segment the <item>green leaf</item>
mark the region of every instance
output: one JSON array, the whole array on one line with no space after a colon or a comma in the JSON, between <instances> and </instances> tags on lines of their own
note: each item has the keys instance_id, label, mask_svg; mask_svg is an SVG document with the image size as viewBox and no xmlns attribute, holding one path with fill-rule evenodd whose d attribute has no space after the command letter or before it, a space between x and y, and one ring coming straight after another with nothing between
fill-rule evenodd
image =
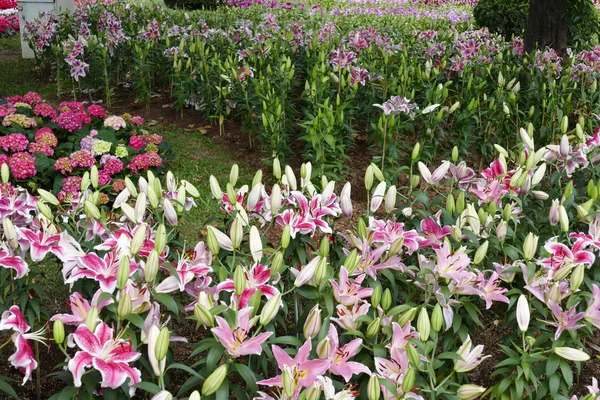
<instances>
[{"instance_id":1,"label":"green leaf","mask_svg":"<svg viewBox=\"0 0 600 400\"><path fill-rule=\"evenodd\" d=\"M72 386L66 386L60 393L58 400L69 400L73 399L78 389L76 387Z\"/></svg>"},{"instance_id":2,"label":"green leaf","mask_svg":"<svg viewBox=\"0 0 600 400\"><path fill-rule=\"evenodd\" d=\"M572 370L568 363L566 361L562 360L561 359L560 366L561 370L564 380L570 388L573 384L573 375Z\"/></svg>"},{"instance_id":3,"label":"green leaf","mask_svg":"<svg viewBox=\"0 0 600 400\"><path fill-rule=\"evenodd\" d=\"M560 362L560 357L554 353L551 354L553 355L551 355L546 363L546 375L548 376L552 376L556 371L559 366Z\"/></svg>"},{"instance_id":4,"label":"green leaf","mask_svg":"<svg viewBox=\"0 0 600 400\"><path fill-rule=\"evenodd\" d=\"M160 387L157 385L151 382L144 381L137 384L136 387L141 389L149 393L154 395L161 391Z\"/></svg>"},{"instance_id":5,"label":"green leaf","mask_svg":"<svg viewBox=\"0 0 600 400\"><path fill-rule=\"evenodd\" d=\"M461 356L458 353L454 352L445 352L440 354L435 358L440 359L444 359L459 360L463 360Z\"/></svg>"},{"instance_id":6,"label":"green leaf","mask_svg":"<svg viewBox=\"0 0 600 400\"><path fill-rule=\"evenodd\" d=\"M176 363L169 365L166 370L175 369L179 369L187 372L199 378L204 379L205 379L202 375L188 366L180 363Z\"/></svg>"},{"instance_id":7,"label":"green leaf","mask_svg":"<svg viewBox=\"0 0 600 400\"><path fill-rule=\"evenodd\" d=\"M164 293L158 293L154 295L154 298L162 304L166 306L173 314L177 315L179 311L178 308L176 301L169 295Z\"/></svg>"},{"instance_id":8,"label":"green leaf","mask_svg":"<svg viewBox=\"0 0 600 400\"><path fill-rule=\"evenodd\" d=\"M268 343L271 344L281 344L294 346L299 347L302 345L302 341L295 337L291 336L283 336L275 338L269 340Z\"/></svg>"},{"instance_id":9,"label":"green leaf","mask_svg":"<svg viewBox=\"0 0 600 400\"><path fill-rule=\"evenodd\" d=\"M222 384L217 391L215 395L216 400L229 400L229 384L228 380L224 380Z\"/></svg>"},{"instance_id":10,"label":"green leaf","mask_svg":"<svg viewBox=\"0 0 600 400\"><path fill-rule=\"evenodd\" d=\"M550 394L554 395L557 394L559 388L560 382L560 376L557 374L555 374L549 377L549 388Z\"/></svg>"},{"instance_id":11,"label":"green leaf","mask_svg":"<svg viewBox=\"0 0 600 400\"><path fill-rule=\"evenodd\" d=\"M5 381L4 380L0 380L0 392L2 392L12 397L13 398L18 400L19 398L17 394L11 386Z\"/></svg>"},{"instance_id":12,"label":"green leaf","mask_svg":"<svg viewBox=\"0 0 600 400\"><path fill-rule=\"evenodd\" d=\"M251 392L255 393L258 389L256 384L257 380L254 373L247 365L243 364L234 364L235 368L241 377L246 381L248 388Z\"/></svg>"}]
</instances>

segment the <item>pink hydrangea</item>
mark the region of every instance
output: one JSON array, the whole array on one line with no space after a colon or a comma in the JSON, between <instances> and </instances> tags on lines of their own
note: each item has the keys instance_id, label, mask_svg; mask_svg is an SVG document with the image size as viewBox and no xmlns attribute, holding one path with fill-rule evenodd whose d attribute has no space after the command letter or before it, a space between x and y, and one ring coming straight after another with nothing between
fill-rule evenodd
<instances>
[{"instance_id":1,"label":"pink hydrangea","mask_svg":"<svg viewBox=\"0 0 600 400\"><path fill-rule=\"evenodd\" d=\"M132 118L131 116L130 122L132 125L136 125L140 126L144 124L144 119L140 116L133 116Z\"/></svg>"},{"instance_id":2,"label":"pink hydrangea","mask_svg":"<svg viewBox=\"0 0 600 400\"><path fill-rule=\"evenodd\" d=\"M83 103L79 102L62 102L59 106L59 108L58 108L60 112L67 112L69 111L75 113L83 112L85 109Z\"/></svg>"},{"instance_id":3,"label":"pink hydrangea","mask_svg":"<svg viewBox=\"0 0 600 400\"><path fill-rule=\"evenodd\" d=\"M122 128L126 128L126 124L125 120L121 117L117 116L112 116L105 119L104 124L105 127L110 127L117 131Z\"/></svg>"},{"instance_id":4,"label":"pink hydrangea","mask_svg":"<svg viewBox=\"0 0 600 400\"><path fill-rule=\"evenodd\" d=\"M161 135L155 134L151 134L147 136L147 142L155 145L159 145L163 141L163 137Z\"/></svg>"},{"instance_id":5,"label":"pink hydrangea","mask_svg":"<svg viewBox=\"0 0 600 400\"><path fill-rule=\"evenodd\" d=\"M90 168L95 164L95 160L94 156L92 152L87 150L81 150L71 154L70 158L73 168L79 167L86 168Z\"/></svg>"},{"instance_id":6,"label":"pink hydrangea","mask_svg":"<svg viewBox=\"0 0 600 400\"><path fill-rule=\"evenodd\" d=\"M77 193L80 191L81 187L82 178L79 176L69 176L64 179L62 186L62 191L66 193Z\"/></svg>"},{"instance_id":7,"label":"pink hydrangea","mask_svg":"<svg viewBox=\"0 0 600 400\"><path fill-rule=\"evenodd\" d=\"M139 173L139 171L145 170L151 167L160 167L162 164L162 158L155 152L146 152L146 153L135 155L128 166L134 173Z\"/></svg>"},{"instance_id":8,"label":"pink hydrangea","mask_svg":"<svg viewBox=\"0 0 600 400\"><path fill-rule=\"evenodd\" d=\"M119 193L123 191L126 187L124 179L116 179L118 180L114 180L112 184L112 188L114 192Z\"/></svg>"},{"instance_id":9,"label":"pink hydrangea","mask_svg":"<svg viewBox=\"0 0 600 400\"><path fill-rule=\"evenodd\" d=\"M22 101L29 104L33 106L43 103L42 97L37 93L35 92L30 92L23 96L23 97Z\"/></svg>"},{"instance_id":10,"label":"pink hydrangea","mask_svg":"<svg viewBox=\"0 0 600 400\"><path fill-rule=\"evenodd\" d=\"M98 172L98 183L100 186L104 186L110 183L112 179L111 177L106 171L102 170Z\"/></svg>"},{"instance_id":11,"label":"pink hydrangea","mask_svg":"<svg viewBox=\"0 0 600 400\"><path fill-rule=\"evenodd\" d=\"M49 157L53 155L54 153L54 149L50 146L46 144L34 142L29 144L29 152L33 154L38 153L42 153Z\"/></svg>"},{"instance_id":12,"label":"pink hydrangea","mask_svg":"<svg viewBox=\"0 0 600 400\"><path fill-rule=\"evenodd\" d=\"M90 117L97 118L104 118L106 117L106 113L104 109L101 106L97 105L92 105L88 107L87 112Z\"/></svg>"},{"instance_id":13,"label":"pink hydrangea","mask_svg":"<svg viewBox=\"0 0 600 400\"><path fill-rule=\"evenodd\" d=\"M0 105L0 117L5 117L8 115L14 114L16 112L16 108L13 106L9 104L7 105Z\"/></svg>"},{"instance_id":14,"label":"pink hydrangea","mask_svg":"<svg viewBox=\"0 0 600 400\"><path fill-rule=\"evenodd\" d=\"M27 129L33 127L37 126L35 119L26 116L22 114L10 114L5 116L2 122L2 126L8 127L13 125L17 125Z\"/></svg>"},{"instance_id":15,"label":"pink hydrangea","mask_svg":"<svg viewBox=\"0 0 600 400\"><path fill-rule=\"evenodd\" d=\"M36 175L36 171L35 162L35 158L28 153L24 152L20 152L12 155L9 162L9 166L12 174L16 179L26 179Z\"/></svg>"},{"instance_id":16,"label":"pink hydrangea","mask_svg":"<svg viewBox=\"0 0 600 400\"><path fill-rule=\"evenodd\" d=\"M40 104L35 105L34 110L34 115L39 116L46 118L54 119L58 116L56 111L51 105L42 103Z\"/></svg>"},{"instance_id":17,"label":"pink hydrangea","mask_svg":"<svg viewBox=\"0 0 600 400\"><path fill-rule=\"evenodd\" d=\"M64 175L73 171L73 166L70 158L68 157L63 157L58 159L54 165L54 169Z\"/></svg>"},{"instance_id":18,"label":"pink hydrangea","mask_svg":"<svg viewBox=\"0 0 600 400\"><path fill-rule=\"evenodd\" d=\"M73 132L77 130L81 130L83 127L83 122L78 114L71 111L67 111L61 113L58 117L53 120L60 128L68 131Z\"/></svg>"},{"instance_id":19,"label":"pink hydrangea","mask_svg":"<svg viewBox=\"0 0 600 400\"><path fill-rule=\"evenodd\" d=\"M0 154L0 165L5 164L7 164L8 166L10 159L11 158L4 154Z\"/></svg>"},{"instance_id":20,"label":"pink hydrangea","mask_svg":"<svg viewBox=\"0 0 600 400\"><path fill-rule=\"evenodd\" d=\"M136 135L138 136L134 136L130 137L130 141L129 143L130 147L131 147L138 151L143 147L146 145L146 141L144 139L143 135Z\"/></svg>"},{"instance_id":21,"label":"pink hydrangea","mask_svg":"<svg viewBox=\"0 0 600 400\"><path fill-rule=\"evenodd\" d=\"M26 150L29 144L28 139L22 134L18 133L14 133L4 137L0 138L0 146L4 151L9 152L18 152Z\"/></svg>"},{"instance_id":22,"label":"pink hydrangea","mask_svg":"<svg viewBox=\"0 0 600 400\"><path fill-rule=\"evenodd\" d=\"M109 175L114 175L122 171L124 167L123 163L120 159L116 158L109 158L104 164L103 170Z\"/></svg>"},{"instance_id":23,"label":"pink hydrangea","mask_svg":"<svg viewBox=\"0 0 600 400\"><path fill-rule=\"evenodd\" d=\"M11 97L6 97L6 101L9 103L14 104L14 103L23 102L23 97L21 96L13 96Z\"/></svg>"},{"instance_id":24,"label":"pink hydrangea","mask_svg":"<svg viewBox=\"0 0 600 400\"><path fill-rule=\"evenodd\" d=\"M46 145L51 147L55 147L58 145L58 141L52 130L46 127L40 128L35 134L35 142L37 143Z\"/></svg>"}]
</instances>

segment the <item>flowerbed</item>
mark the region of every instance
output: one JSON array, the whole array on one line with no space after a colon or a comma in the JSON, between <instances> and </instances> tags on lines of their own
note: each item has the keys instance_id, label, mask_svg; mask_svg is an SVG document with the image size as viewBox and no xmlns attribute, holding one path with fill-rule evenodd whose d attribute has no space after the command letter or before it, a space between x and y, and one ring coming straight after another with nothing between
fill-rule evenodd
<instances>
[{"instance_id":1,"label":"flowerbed","mask_svg":"<svg viewBox=\"0 0 600 400\"><path fill-rule=\"evenodd\" d=\"M63 102L56 108L45 102L36 92L22 96L10 97L0 102L0 162L8 165L12 176L17 183L31 190L42 188L54 192L62 202L79 195L82 179L90 179L90 168L94 168L93 175L102 191L101 202L106 203L125 188L124 177L129 176L134 177L147 170L158 172L162 170L163 158L168 152L168 146L159 135L150 133L143 128L143 117L127 115L110 117L100 105L87 106L80 102Z\"/></svg>"},{"instance_id":2,"label":"flowerbed","mask_svg":"<svg viewBox=\"0 0 600 400\"><path fill-rule=\"evenodd\" d=\"M37 198L11 183L8 164L1 164L1 207L3 214L0 280L3 308L0 330L8 331L16 352L7 361L22 372L25 385L37 368L35 342L58 347L66 359L54 376L64 382L64 389L50 398L124 398L145 393L159 399L212 397L270 399L351 399L355 398L474 399L484 395L494 398L596 398L599 394L596 378L582 372L600 353L596 341L600 310L599 271L594 267L599 246L597 161L600 156L600 131L562 136L557 143L539 148L533 128L520 130L518 146L508 149L496 144L494 162L476 173L454 148L451 158L434 167L423 164L420 145L414 147L406 168L409 187L392 186L375 163L367 167L364 183L369 199L365 213L354 209L350 194L360 189L321 179L310 163L303 164L298 178L290 167L274 162L272 178L258 171L250 185L238 181L239 168L235 165L226 184L213 177L206 183L222 209L197 244L181 243L177 228L182 214L196 205L198 189L168 173L163 181L150 172L127 184L111 205L103 205L97 179L82 182L79 193L65 203L41 188ZM35 277L44 259L58 258L66 287L71 291L69 311L52 315L45 310L44 299L26 293L40 293ZM494 319L503 331L491 348L480 344L482 330L489 330ZM472 383L473 371L494 352L485 379ZM573 385L582 379L589 388L574 394ZM188 378L174 385L172 379L176 370Z\"/></svg>"},{"instance_id":3,"label":"flowerbed","mask_svg":"<svg viewBox=\"0 0 600 400\"><path fill-rule=\"evenodd\" d=\"M549 144L579 123L583 129L594 130L596 122L586 116L598 114L598 47L558 54L549 48L523 55L523 41L518 37L508 41L485 30L473 30L470 23L471 5L446 2L438 8L426 2L327 3L315 4L260 2L234 2L210 12L184 12L150 7L113 5L79 8L75 14L46 14L28 27L28 36L41 63L54 64L61 89L91 88L102 91L108 103L115 84L123 83L148 104L155 92L169 93L173 105L182 112L189 106L224 129L226 119L238 120L252 145L264 150L266 165L298 153L329 177L338 178L344 174L349 149L356 144L356 138L366 139L374 154L374 160L387 174L401 175L401 161L408 158L405 143L422 142L424 160L450 155L451 143L490 159L494 143L514 145L519 126L536 125L539 144ZM376 107L387 103L383 111Z\"/></svg>"},{"instance_id":4,"label":"flowerbed","mask_svg":"<svg viewBox=\"0 0 600 400\"><path fill-rule=\"evenodd\" d=\"M3 9L0 3L0 37L12 36L14 34L19 31L19 27L18 12L16 8L9 8Z\"/></svg>"}]
</instances>

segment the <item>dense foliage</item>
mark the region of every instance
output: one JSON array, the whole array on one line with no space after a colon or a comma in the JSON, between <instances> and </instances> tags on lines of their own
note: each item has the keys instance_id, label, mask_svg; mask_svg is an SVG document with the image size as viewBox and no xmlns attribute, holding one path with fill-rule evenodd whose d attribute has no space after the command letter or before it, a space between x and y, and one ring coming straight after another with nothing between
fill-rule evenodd
<instances>
[{"instance_id":1,"label":"dense foliage","mask_svg":"<svg viewBox=\"0 0 600 400\"><path fill-rule=\"evenodd\" d=\"M482 27L486 27L492 32L501 34L507 37L517 36L521 36L527 26L529 5L529 0L479 0L473 11L473 16L478 26Z\"/></svg>"}]
</instances>

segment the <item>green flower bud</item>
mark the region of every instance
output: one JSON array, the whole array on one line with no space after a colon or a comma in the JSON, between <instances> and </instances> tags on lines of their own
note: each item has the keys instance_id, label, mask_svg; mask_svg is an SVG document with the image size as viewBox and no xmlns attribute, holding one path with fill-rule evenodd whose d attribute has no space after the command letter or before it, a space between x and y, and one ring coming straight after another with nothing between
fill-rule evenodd
<instances>
[{"instance_id":1,"label":"green flower bud","mask_svg":"<svg viewBox=\"0 0 600 400\"><path fill-rule=\"evenodd\" d=\"M137 228L136 232L133 237L131 242L130 249L131 255L136 255L142 247L146 236L146 224L142 224Z\"/></svg>"},{"instance_id":2,"label":"green flower bud","mask_svg":"<svg viewBox=\"0 0 600 400\"><path fill-rule=\"evenodd\" d=\"M305 393L305 400L319 400L321 397L321 387L319 383L315 383L308 388Z\"/></svg>"},{"instance_id":3,"label":"green flower bud","mask_svg":"<svg viewBox=\"0 0 600 400\"><path fill-rule=\"evenodd\" d=\"M92 218L96 220L100 220L101 218L101 214L99 209L93 204L89 201L87 199L84 203L84 208L85 212L88 217L88 218Z\"/></svg>"},{"instance_id":4,"label":"green flower bud","mask_svg":"<svg viewBox=\"0 0 600 400\"><path fill-rule=\"evenodd\" d=\"M374 181L374 173L373 168L371 165L366 169L364 181L365 181L365 187L367 191L370 191L373 185Z\"/></svg>"},{"instance_id":5,"label":"green flower bud","mask_svg":"<svg viewBox=\"0 0 600 400\"><path fill-rule=\"evenodd\" d=\"M281 179L282 174L281 170L281 166L278 158L275 158L273 161L273 174L278 181Z\"/></svg>"},{"instance_id":6,"label":"green flower bud","mask_svg":"<svg viewBox=\"0 0 600 400\"><path fill-rule=\"evenodd\" d=\"M246 287L247 280L246 277L245 273L243 269L239 264L235 269L233 278L234 282L235 292L240 297Z\"/></svg>"},{"instance_id":7,"label":"green flower bud","mask_svg":"<svg viewBox=\"0 0 600 400\"><path fill-rule=\"evenodd\" d=\"M65 332L64 325L62 321L58 319L56 319L53 324L53 334L54 340L56 344L60 345L64 342L65 336Z\"/></svg>"},{"instance_id":8,"label":"green flower bud","mask_svg":"<svg viewBox=\"0 0 600 400\"><path fill-rule=\"evenodd\" d=\"M54 216L52 212L46 203L42 201L38 201L37 204L38 209L42 215L51 221L54 220Z\"/></svg>"},{"instance_id":9,"label":"green flower bud","mask_svg":"<svg viewBox=\"0 0 600 400\"><path fill-rule=\"evenodd\" d=\"M351 274L356 270L360 261L360 257L359 257L356 249L353 249L348 255L345 260L343 265L350 275Z\"/></svg>"},{"instance_id":10,"label":"green flower bud","mask_svg":"<svg viewBox=\"0 0 600 400\"><path fill-rule=\"evenodd\" d=\"M428 313L426 307L422 306L417 321L417 331L420 336L420 340L425 343L429 338L431 329L431 325Z\"/></svg>"},{"instance_id":11,"label":"green flower bud","mask_svg":"<svg viewBox=\"0 0 600 400\"><path fill-rule=\"evenodd\" d=\"M477 385L471 384L465 384L461 386L457 391L457 395L460 400L473 400L477 398L483 394L486 390L485 388Z\"/></svg>"},{"instance_id":12,"label":"green flower bud","mask_svg":"<svg viewBox=\"0 0 600 400\"><path fill-rule=\"evenodd\" d=\"M452 215L456 209L456 206L454 197L452 193L449 193L446 199L446 211L450 214Z\"/></svg>"},{"instance_id":13,"label":"green flower bud","mask_svg":"<svg viewBox=\"0 0 600 400\"><path fill-rule=\"evenodd\" d=\"M204 326L209 327L214 327L214 317L210 311L205 307L199 303L196 303L194 307L194 316L197 321Z\"/></svg>"},{"instance_id":14,"label":"green flower bud","mask_svg":"<svg viewBox=\"0 0 600 400\"><path fill-rule=\"evenodd\" d=\"M80 186L80 190L83 192L87 190L89 186L90 182L90 176L89 171L86 171L83 176L82 179Z\"/></svg>"},{"instance_id":15,"label":"green flower bud","mask_svg":"<svg viewBox=\"0 0 600 400\"><path fill-rule=\"evenodd\" d=\"M368 400L378 400L380 399L381 391L380 385L378 377L374 374L372 374L368 382L367 391L367 396Z\"/></svg>"},{"instance_id":16,"label":"green flower bud","mask_svg":"<svg viewBox=\"0 0 600 400\"><path fill-rule=\"evenodd\" d=\"M215 393L219 388L222 384L227 374L227 363L220 366L207 378L202 387L202 396L209 396Z\"/></svg>"},{"instance_id":17,"label":"green flower bud","mask_svg":"<svg viewBox=\"0 0 600 400\"><path fill-rule=\"evenodd\" d=\"M571 274L570 281L570 290L574 293L577 291L583 282L584 278L585 270L585 266L584 268L583 264L579 264L573 271Z\"/></svg>"},{"instance_id":18,"label":"green flower bud","mask_svg":"<svg viewBox=\"0 0 600 400\"><path fill-rule=\"evenodd\" d=\"M365 222L362 217L358 219L357 233L360 238L366 238L367 236L367 231Z\"/></svg>"},{"instance_id":19,"label":"green flower bud","mask_svg":"<svg viewBox=\"0 0 600 400\"><path fill-rule=\"evenodd\" d=\"M160 256L161 253L162 254L166 245L166 229L164 225L165 224L160 224L157 229L156 231L155 244L154 248Z\"/></svg>"},{"instance_id":20,"label":"green flower bud","mask_svg":"<svg viewBox=\"0 0 600 400\"><path fill-rule=\"evenodd\" d=\"M406 346L406 350L408 358L412 366L417 367L419 367L418 366L420 362L420 356L417 350L411 343Z\"/></svg>"},{"instance_id":21,"label":"green flower bud","mask_svg":"<svg viewBox=\"0 0 600 400\"><path fill-rule=\"evenodd\" d=\"M279 310L282 296L281 293L277 293L277 294L269 299L265 304L261 313L259 321L260 325L264 326L268 324L277 314Z\"/></svg>"},{"instance_id":22,"label":"green flower bud","mask_svg":"<svg viewBox=\"0 0 600 400\"><path fill-rule=\"evenodd\" d=\"M239 176L239 167L237 164L233 164L231 168L229 182L234 188L236 184Z\"/></svg>"},{"instance_id":23,"label":"green flower bud","mask_svg":"<svg viewBox=\"0 0 600 400\"><path fill-rule=\"evenodd\" d=\"M399 323L401 327L403 327L414 319L416 315L417 309L413 307L401 315L398 322Z\"/></svg>"},{"instance_id":24,"label":"green flower bud","mask_svg":"<svg viewBox=\"0 0 600 400\"><path fill-rule=\"evenodd\" d=\"M91 332L94 332L97 324L99 314L96 306L93 306L89 311L86 318L85 323L88 328Z\"/></svg>"},{"instance_id":25,"label":"green flower bud","mask_svg":"<svg viewBox=\"0 0 600 400\"><path fill-rule=\"evenodd\" d=\"M317 265L317 267L314 274L314 279L316 284L319 285L322 281L327 275L327 258L323 257L321 257Z\"/></svg>"},{"instance_id":26,"label":"green flower bud","mask_svg":"<svg viewBox=\"0 0 600 400\"><path fill-rule=\"evenodd\" d=\"M189 400L201 400L201 398L200 393L196 390L193 392L192 392L188 399Z\"/></svg>"},{"instance_id":27,"label":"green flower bud","mask_svg":"<svg viewBox=\"0 0 600 400\"><path fill-rule=\"evenodd\" d=\"M484 259L487 254L488 248L490 243L486 240L477 250L474 257L474 264L477 265L481 263Z\"/></svg>"},{"instance_id":28,"label":"green flower bud","mask_svg":"<svg viewBox=\"0 0 600 400\"><path fill-rule=\"evenodd\" d=\"M161 330L158 336L158 338L154 349L156 358L159 362L163 360L166 356L168 351L169 345L170 336L168 327L164 326Z\"/></svg>"},{"instance_id":29,"label":"green flower bud","mask_svg":"<svg viewBox=\"0 0 600 400\"><path fill-rule=\"evenodd\" d=\"M99 183L99 176L98 169L96 165L94 165L91 167L90 174L90 180L94 189L95 189L98 187Z\"/></svg>"},{"instance_id":30,"label":"green flower bud","mask_svg":"<svg viewBox=\"0 0 600 400\"><path fill-rule=\"evenodd\" d=\"M392 296L391 292L389 289L389 288L384 291L381 303L382 307L383 310L386 311L389 309L392 303Z\"/></svg>"},{"instance_id":31,"label":"green flower bud","mask_svg":"<svg viewBox=\"0 0 600 400\"><path fill-rule=\"evenodd\" d=\"M402 391L405 393L409 393L414 386L416 373L414 368L410 368L406 373L403 380L402 385Z\"/></svg>"},{"instance_id":32,"label":"green flower bud","mask_svg":"<svg viewBox=\"0 0 600 400\"><path fill-rule=\"evenodd\" d=\"M7 163L2 163L2 164L0 168L0 175L3 183L7 183L9 181L10 175L10 171L9 167Z\"/></svg>"},{"instance_id":33,"label":"green flower bud","mask_svg":"<svg viewBox=\"0 0 600 400\"><path fill-rule=\"evenodd\" d=\"M443 316L442 309L439 303L434 306L434 308L432 314L431 323L432 327L435 332L439 332L442 328L443 324Z\"/></svg>"},{"instance_id":34,"label":"green flower bud","mask_svg":"<svg viewBox=\"0 0 600 400\"><path fill-rule=\"evenodd\" d=\"M413 150L411 156L412 161L415 161L418 157L420 153L420 143L418 142L414 145Z\"/></svg>"},{"instance_id":35,"label":"green flower bud","mask_svg":"<svg viewBox=\"0 0 600 400\"><path fill-rule=\"evenodd\" d=\"M381 322L379 318L375 318L374 320L370 322L367 328L366 333L366 337L369 338L375 337L379 332L381 324Z\"/></svg>"},{"instance_id":36,"label":"green flower bud","mask_svg":"<svg viewBox=\"0 0 600 400\"><path fill-rule=\"evenodd\" d=\"M320 255L323 257L328 257L329 255L330 247L329 238L326 236L324 236L321 241L320 244Z\"/></svg>"},{"instance_id":37,"label":"green flower bud","mask_svg":"<svg viewBox=\"0 0 600 400\"><path fill-rule=\"evenodd\" d=\"M125 319L131 314L132 310L132 303L130 295L127 293L121 295L118 305L117 310L117 315L120 321Z\"/></svg>"},{"instance_id":38,"label":"green flower bud","mask_svg":"<svg viewBox=\"0 0 600 400\"><path fill-rule=\"evenodd\" d=\"M456 211L459 215L460 214L464 211L465 207L465 196L464 191L461 191L456 201Z\"/></svg>"},{"instance_id":39,"label":"green flower bud","mask_svg":"<svg viewBox=\"0 0 600 400\"><path fill-rule=\"evenodd\" d=\"M455 164L457 162L459 154L458 147L456 146L454 146L452 150L452 160Z\"/></svg>"},{"instance_id":40,"label":"green flower bud","mask_svg":"<svg viewBox=\"0 0 600 400\"><path fill-rule=\"evenodd\" d=\"M158 272L159 266L159 256L156 250L152 250L147 258L146 263L144 269L144 277L146 282L151 283L155 280Z\"/></svg>"},{"instance_id":41,"label":"green flower bud","mask_svg":"<svg viewBox=\"0 0 600 400\"><path fill-rule=\"evenodd\" d=\"M283 230L282 235L281 242L281 246L283 249L287 249L290 243L291 237L291 229L289 225L286 225Z\"/></svg>"},{"instance_id":42,"label":"green flower bud","mask_svg":"<svg viewBox=\"0 0 600 400\"><path fill-rule=\"evenodd\" d=\"M38 193L41 198L48 203L57 206L60 204L59 200L51 193L43 189L38 189Z\"/></svg>"},{"instance_id":43,"label":"green flower bud","mask_svg":"<svg viewBox=\"0 0 600 400\"><path fill-rule=\"evenodd\" d=\"M378 282L373 290L371 297L371 304L373 308L374 309L378 309L377 308L380 304L382 296L382 287Z\"/></svg>"}]
</instances>

